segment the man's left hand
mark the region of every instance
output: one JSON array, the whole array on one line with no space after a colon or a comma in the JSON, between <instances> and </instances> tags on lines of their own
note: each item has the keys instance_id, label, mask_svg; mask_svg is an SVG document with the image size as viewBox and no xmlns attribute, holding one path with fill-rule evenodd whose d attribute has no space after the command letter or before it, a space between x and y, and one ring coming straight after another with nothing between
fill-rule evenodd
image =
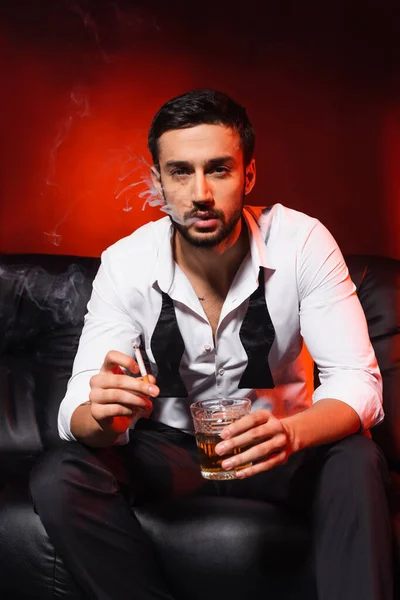
<instances>
[{"instance_id":1,"label":"man's left hand","mask_svg":"<svg viewBox=\"0 0 400 600\"><path fill-rule=\"evenodd\" d=\"M289 456L293 453L289 432L284 426L281 420L277 419L270 411L262 409L243 417L237 421L224 428L221 433L223 441L217 444L216 451L219 455L229 454L236 448L250 447L245 451L229 458L222 462L222 468L228 470L234 469L252 461L252 466L237 471L237 478L242 479L266 471L280 464L285 464Z\"/></svg>"}]
</instances>

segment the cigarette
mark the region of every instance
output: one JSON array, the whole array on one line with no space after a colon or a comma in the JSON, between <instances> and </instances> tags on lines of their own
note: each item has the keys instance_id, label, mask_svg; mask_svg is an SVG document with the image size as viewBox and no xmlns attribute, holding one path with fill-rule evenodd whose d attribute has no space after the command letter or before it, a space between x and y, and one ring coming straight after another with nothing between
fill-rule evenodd
<instances>
[{"instance_id":1,"label":"cigarette","mask_svg":"<svg viewBox=\"0 0 400 600\"><path fill-rule=\"evenodd\" d=\"M139 366L141 376L142 376L144 382L149 383L149 380L147 372L142 356L139 346L136 344L134 344L134 350L135 358Z\"/></svg>"}]
</instances>

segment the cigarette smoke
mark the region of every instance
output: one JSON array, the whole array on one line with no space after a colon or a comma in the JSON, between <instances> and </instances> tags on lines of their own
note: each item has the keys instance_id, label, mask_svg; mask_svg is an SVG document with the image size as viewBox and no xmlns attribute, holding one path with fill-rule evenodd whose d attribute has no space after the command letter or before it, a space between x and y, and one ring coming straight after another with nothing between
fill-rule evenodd
<instances>
[{"instance_id":1,"label":"cigarette smoke","mask_svg":"<svg viewBox=\"0 0 400 600\"><path fill-rule=\"evenodd\" d=\"M46 181L47 186L54 186L58 187L56 181L56 172L57 158L60 147L65 141L69 134L73 124L78 118L82 118L90 116L89 103L85 90L80 86L74 86L70 93L70 103L67 116L63 119L58 127L52 147L50 151Z\"/></svg>"},{"instance_id":2,"label":"cigarette smoke","mask_svg":"<svg viewBox=\"0 0 400 600\"><path fill-rule=\"evenodd\" d=\"M137 36L152 35L161 30L156 12L153 8L120 2L116 0L105 0L102 4L85 0L63 0L64 10L75 15L80 29L84 26L91 46L90 52L91 56L101 56L103 62L108 65L112 62L110 56L117 59L116 50L123 45L130 44ZM61 205L65 204L66 196L58 174L58 168L62 166L60 162L60 150L80 120L91 116L88 95L83 85L75 85L70 93L69 104L66 115L58 125L49 153L47 170L45 178L46 188L41 191L41 197L51 195L51 200L55 210ZM129 146L128 153L122 157L121 172L113 193L115 199L123 203L122 210L126 213L132 211L133 203L138 197L145 198L144 209L146 205L158 206L173 217L173 211L168 208L152 186L150 177L144 176L132 181L137 170L144 166L149 167L144 159L139 159ZM83 196L93 192L89 190L83 190L74 201L73 197L67 212L54 219L55 225L42 233L51 244L57 247L61 245L63 239L60 228Z\"/></svg>"},{"instance_id":3,"label":"cigarette smoke","mask_svg":"<svg viewBox=\"0 0 400 600\"><path fill-rule=\"evenodd\" d=\"M156 7L143 5L139 6L138 2L121 2L106 0L99 1L77 0L63 0L66 9L77 16L87 32L90 40L95 49L96 55L100 55L103 62L107 65L111 64L117 49L124 45L131 44L133 40L146 36L151 36L162 31L156 11Z\"/></svg>"},{"instance_id":4,"label":"cigarette smoke","mask_svg":"<svg viewBox=\"0 0 400 600\"><path fill-rule=\"evenodd\" d=\"M50 151L46 179L47 189L51 189L57 200L61 192L59 184L57 182L57 161L60 148L65 142L74 124L78 119L82 119L90 116L89 100L86 92L82 86L74 86L70 93L70 100L67 115L61 122L58 128ZM70 207L68 211L58 220L53 229L49 232L43 232L51 244L57 246L61 245L62 235L58 233L58 229L62 223L66 220L80 199L89 192L86 192L79 195ZM42 198L45 193L41 192Z\"/></svg>"},{"instance_id":5,"label":"cigarette smoke","mask_svg":"<svg viewBox=\"0 0 400 600\"><path fill-rule=\"evenodd\" d=\"M101 56L105 63L109 64L112 60L110 58L104 50L100 42L100 38L97 24L91 14L89 10L85 11L82 7L79 2L75 2L71 0L67 0L67 6L69 10L77 14L85 27L93 37L95 41L96 46Z\"/></svg>"},{"instance_id":6,"label":"cigarette smoke","mask_svg":"<svg viewBox=\"0 0 400 600\"><path fill-rule=\"evenodd\" d=\"M119 160L123 161L121 165L121 174L118 180L117 186L113 193L115 200L125 199L125 205L122 210L126 212L132 209L130 202L136 197L144 200L142 207L143 212L147 206L154 207L158 207L163 212L167 214L176 222L183 225L188 225L197 219L192 219L186 220L181 218L174 208L166 202L162 191L156 188L151 177L151 167L144 157L138 158L129 146L125 149L128 155L123 157L119 156ZM128 183L130 176L139 171L143 172L139 176L138 180ZM139 192L137 188L144 188Z\"/></svg>"},{"instance_id":7,"label":"cigarette smoke","mask_svg":"<svg viewBox=\"0 0 400 600\"><path fill-rule=\"evenodd\" d=\"M90 295L91 284L84 271L77 264L70 264L64 273L50 273L41 267L21 264L16 265L0 263L0 304L5 312L10 305L15 307L17 299L21 300L27 297L41 311L51 311L53 320L58 324L64 324L79 325L86 311L87 299Z\"/></svg>"},{"instance_id":8,"label":"cigarette smoke","mask_svg":"<svg viewBox=\"0 0 400 600\"><path fill-rule=\"evenodd\" d=\"M197 220L193 218L185 219L180 216L175 209L175 208L166 202L163 193L158 190L154 185L150 175L148 175L142 178L142 183L145 183L146 189L138 194L140 198L146 198L141 210L144 210L147 204L153 207L158 206L161 211L169 215L174 222L183 225L188 226ZM165 194L165 187L164 192Z\"/></svg>"}]
</instances>

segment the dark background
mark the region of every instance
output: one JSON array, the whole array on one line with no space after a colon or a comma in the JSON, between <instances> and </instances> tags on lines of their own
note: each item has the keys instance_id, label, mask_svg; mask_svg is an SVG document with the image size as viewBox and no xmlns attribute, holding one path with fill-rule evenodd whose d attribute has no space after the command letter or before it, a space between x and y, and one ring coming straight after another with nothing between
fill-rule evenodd
<instances>
[{"instance_id":1,"label":"dark background","mask_svg":"<svg viewBox=\"0 0 400 600\"><path fill-rule=\"evenodd\" d=\"M7 1L0 8L1 73L0 252L37 252L88 255L98 255L107 246L149 220L163 216L157 208L142 209L147 154L146 137L152 116L163 102L194 87L217 87L245 105L256 130L257 184L248 203L269 204L279 202L318 218L330 229L345 252L363 252L400 257L400 173L400 11L397 2L299 2L142 2L67 0Z\"/></svg>"}]
</instances>

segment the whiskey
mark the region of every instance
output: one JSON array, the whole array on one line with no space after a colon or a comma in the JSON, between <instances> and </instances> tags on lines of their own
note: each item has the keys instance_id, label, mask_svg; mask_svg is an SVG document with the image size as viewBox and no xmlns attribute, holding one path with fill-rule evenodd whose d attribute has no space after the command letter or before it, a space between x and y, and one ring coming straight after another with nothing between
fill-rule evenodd
<instances>
[{"instance_id":1,"label":"whiskey","mask_svg":"<svg viewBox=\"0 0 400 600\"><path fill-rule=\"evenodd\" d=\"M252 463L246 463L228 471L223 469L221 465L223 461L248 449L250 446L239 448L235 448L231 451L221 456L216 453L215 446L223 439L217 434L202 433L198 432L196 435L196 439L200 460L201 471L203 476L207 479L236 479L236 471L240 470L251 465Z\"/></svg>"}]
</instances>

